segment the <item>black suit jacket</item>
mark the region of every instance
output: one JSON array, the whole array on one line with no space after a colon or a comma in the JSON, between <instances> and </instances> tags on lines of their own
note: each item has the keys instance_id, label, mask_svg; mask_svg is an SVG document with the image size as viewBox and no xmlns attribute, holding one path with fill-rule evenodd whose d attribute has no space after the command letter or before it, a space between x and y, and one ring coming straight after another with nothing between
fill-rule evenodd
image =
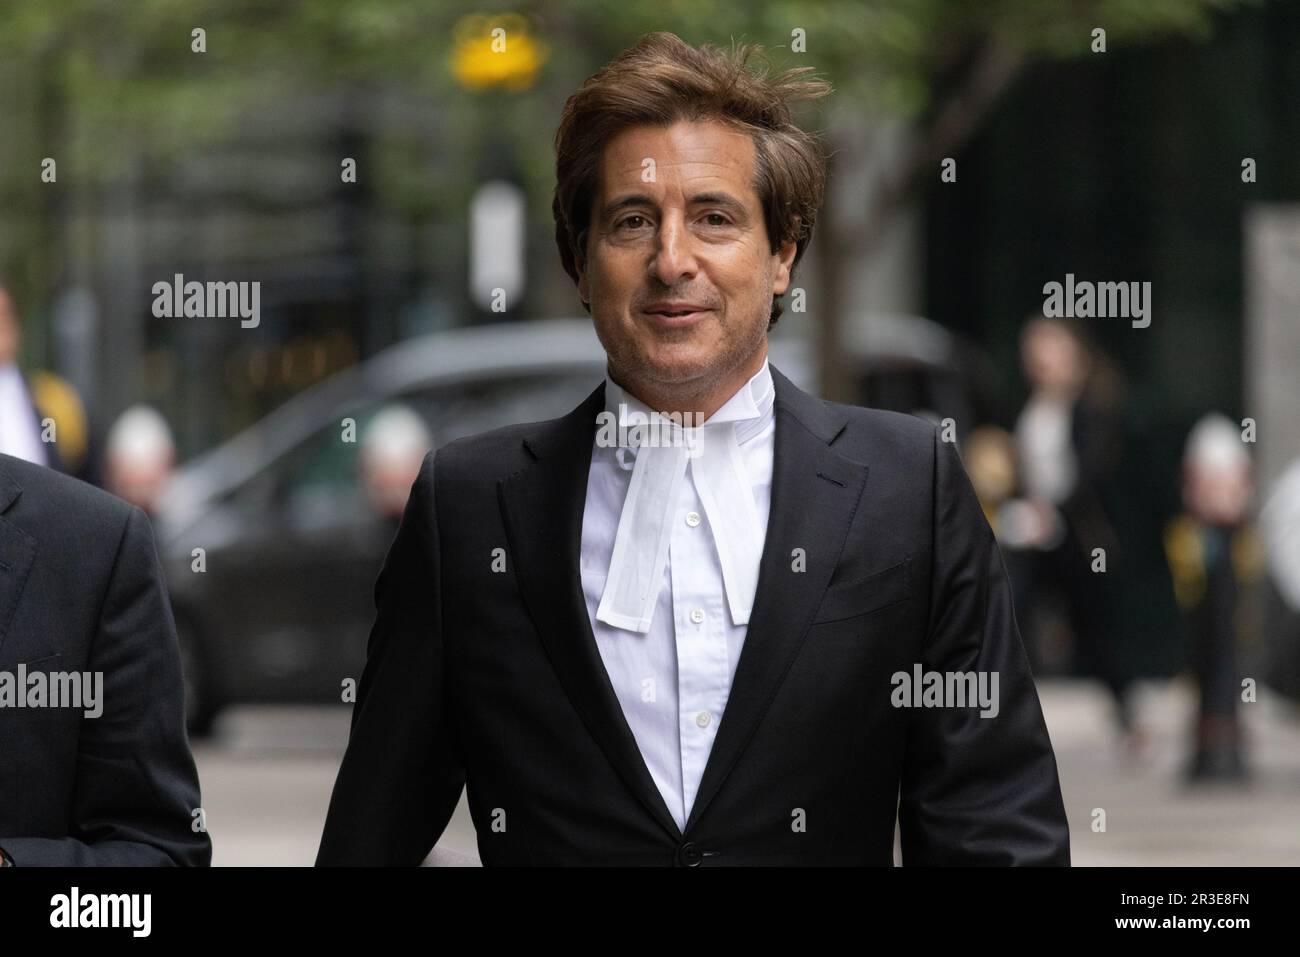
<instances>
[{"instance_id":1,"label":"black suit jacket","mask_svg":"<svg viewBox=\"0 0 1300 957\"><path fill-rule=\"evenodd\" d=\"M29 672L102 672L102 714L89 718L78 708L0 708L0 846L17 865L207 865L212 848L207 833L193 829L200 802L197 776L184 725L184 690L175 628L148 521L142 511L80 481L0 454L0 670L15 675L21 662Z\"/></svg>"},{"instance_id":2,"label":"black suit jacket","mask_svg":"<svg viewBox=\"0 0 1300 957\"><path fill-rule=\"evenodd\" d=\"M774 368L776 423L772 502L754 609L727 704L684 833L678 830L641 756L596 648L580 586L579 549L588 470L603 386L563 419L500 430L451 443L426 460L376 587L378 614L318 857L318 864L418 864L441 835L465 783L484 864L627 864L632 865L891 864L897 812L904 864L1069 864L1068 832L1055 761L1017 628L1001 556L955 451L921 418L826 403L799 390ZM998 671L1001 713L982 719L976 709L893 708L891 676L920 662L926 670ZM506 571L492 572L494 549L505 549Z\"/></svg>"}]
</instances>

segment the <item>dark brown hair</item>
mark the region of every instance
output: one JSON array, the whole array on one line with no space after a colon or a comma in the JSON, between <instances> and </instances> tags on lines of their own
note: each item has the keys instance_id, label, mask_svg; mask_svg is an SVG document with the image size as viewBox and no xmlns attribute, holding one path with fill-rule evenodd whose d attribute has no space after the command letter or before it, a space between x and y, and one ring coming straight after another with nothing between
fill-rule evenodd
<instances>
[{"instance_id":1,"label":"dark brown hair","mask_svg":"<svg viewBox=\"0 0 1300 957\"><path fill-rule=\"evenodd\" d=\"M557 244L565 271L578 282L578 262L585 260L586 242L604 145L626 128L642 125L668 126L677 121L720 120L750 134L755 146L755 189L761 201L772 253L791 240L797 243L791 276L810 240L826 182L825 159L819 140L794 124L791 103L826 96L832 90L827 82L806 76L814 68L800 67L772 74L758 45L735 45L729 54L707 43L695 48L671 33L654 31L588 78L567 100L555 138L557 180L553 202ZM775 323L782 311L779 295L774 297L769 325ZM757 71L749 69L748 60L756 54L762 65Z\"/></svg>"}]
</instances>

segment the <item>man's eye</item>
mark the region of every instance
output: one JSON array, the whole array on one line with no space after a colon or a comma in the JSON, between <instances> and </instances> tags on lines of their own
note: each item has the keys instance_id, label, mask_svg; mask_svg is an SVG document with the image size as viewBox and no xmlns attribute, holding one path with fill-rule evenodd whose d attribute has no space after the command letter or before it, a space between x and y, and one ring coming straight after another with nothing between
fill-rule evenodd
<instances>
[{"instance_id":1,"label":"man's eye","mask_svg":"<svg viewBox=\"0 0 1300 957\"><path fill-rule=\"evenodd\" d=\"M638 225L633 222L636 221L644 222L645 218L639 215L633 215L627 217L615 225L619 228L627 227L632 228L638 228Z\"/></svg>"},{"instance_id":2,"label":"man's eye","mask_svg":"<svg viewBox=\"0 0 1300 957\"><path fill-rule=\"evenodd\" d=\"M724 226L729 224L730 220L726 215L718 212L713 212L705 215L706 220L709 220L709 225L714 226ZM713 220L717 220L715 223Z\"/></svg>"}]
</instances>

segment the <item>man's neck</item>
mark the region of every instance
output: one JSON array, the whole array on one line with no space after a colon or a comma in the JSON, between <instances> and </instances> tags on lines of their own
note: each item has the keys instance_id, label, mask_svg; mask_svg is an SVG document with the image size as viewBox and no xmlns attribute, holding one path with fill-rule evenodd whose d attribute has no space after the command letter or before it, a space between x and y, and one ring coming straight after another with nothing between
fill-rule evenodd
<instances>
[{"instance_id":1,"label":"man's neck","mask_svg":"<svg viewBox=\"0 0 1300 957\"><path fill-rule=\"evenodd\" d=\"M692 389L690 384L675 386L653 383L632 382L624 383L610 371L609 377L628 393L654 411L667 415L691 416L695 422L705 422L757 374L767 360L767 351L765 347L755 358L719 382L710 383L700 388Z\"/></svg>"}]
</instances>

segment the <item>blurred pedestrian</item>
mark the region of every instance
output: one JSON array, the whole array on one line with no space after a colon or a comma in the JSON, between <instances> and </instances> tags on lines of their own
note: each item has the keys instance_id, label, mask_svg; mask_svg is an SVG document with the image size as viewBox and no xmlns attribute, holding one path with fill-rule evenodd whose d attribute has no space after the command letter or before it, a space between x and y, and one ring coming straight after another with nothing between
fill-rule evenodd
<instances>
[{"instance_id":1,"label":"blurred pedestrian","mask_svg":"<svg viewBox=\"0 0 1300 957\"><path fill-rule=\"evenodd\" d=\"M1242 687L1237 654L1241 589L1256 578L1260 562L1260 551L1247 517L1252 498L1252 464L1238 428L1226 417L1215 413L1200 419L1187 438L1183 467L1183 497L1187 513L1170 526L1167 543L1179 598L1185 612L1193 667L1199 691L1199 712L1193 735L1194 749L1187 775L1193 780L1244 778L1247 772L1237 706Z\"/></svg>"},{"instance_id":2,"label":"blurred pedestrian","mask_svg":"<svg viewBox=\"0 0 1300 957\"><path fill-rule=\"evenodd\" d=\"M1123 448L1124 389L1118 373L1106 362L1077 325L1060 319L1035 317L1022 330L1021 359L1031 393L1014 426L1021 495L1008 515L1016 521L1007 528L1021 554L1011 564L1019 611L1035 641L1042 640L1033 625L1043 619L1044 606L1059 600L1065 610L1078 668L1099 678L1111 693L1119 726L1132 748L1144 747L1143 733L1135 725L1128 696L1130 677L1122 666L1110 633L1105 570L1120 557L1120 542L1101 496L1101 486L1109 483Z\"/></svg>"},{"instance_id":3,"label":"blurred pedestrian","mask_svg":"<svg viewBox=\"0 0 1300 957\"><path fill-rule=\"evenodd\" d=\"M105 477L107 490L152 515L171 478L175 462L175 445L170 427L160 413L148 406L136 404L122 413L109 431L105 453Z\"/></svg>"},{"instance_id":4,"label":"blurred pedestrian","mask_svg":"<svg viewBox=\"0 0 1300 957\"><path fill-rule=\"evenodd\" d=\"M21 350L21 325L11 287L0 277L0 452L38 465L47 466L97 484L99 479L92 454L88 419L80 396L71 384L51 372L39 370L24 374L19 365Z\"/></svg>"},{"instance_id":5,"label":"blurred pedestrian","mask_svg":"<svg viewBox=\"0 0 1300 957\"><path fill-rule=\"evenodd\" d=\"M423 419L407 406L396 404L383 407L366 426L360 447L360 467L362 482L370 502L382 518L391 523L394 535L424 458L433 446L433 439Z\"/></svg>"}]
</instances>

